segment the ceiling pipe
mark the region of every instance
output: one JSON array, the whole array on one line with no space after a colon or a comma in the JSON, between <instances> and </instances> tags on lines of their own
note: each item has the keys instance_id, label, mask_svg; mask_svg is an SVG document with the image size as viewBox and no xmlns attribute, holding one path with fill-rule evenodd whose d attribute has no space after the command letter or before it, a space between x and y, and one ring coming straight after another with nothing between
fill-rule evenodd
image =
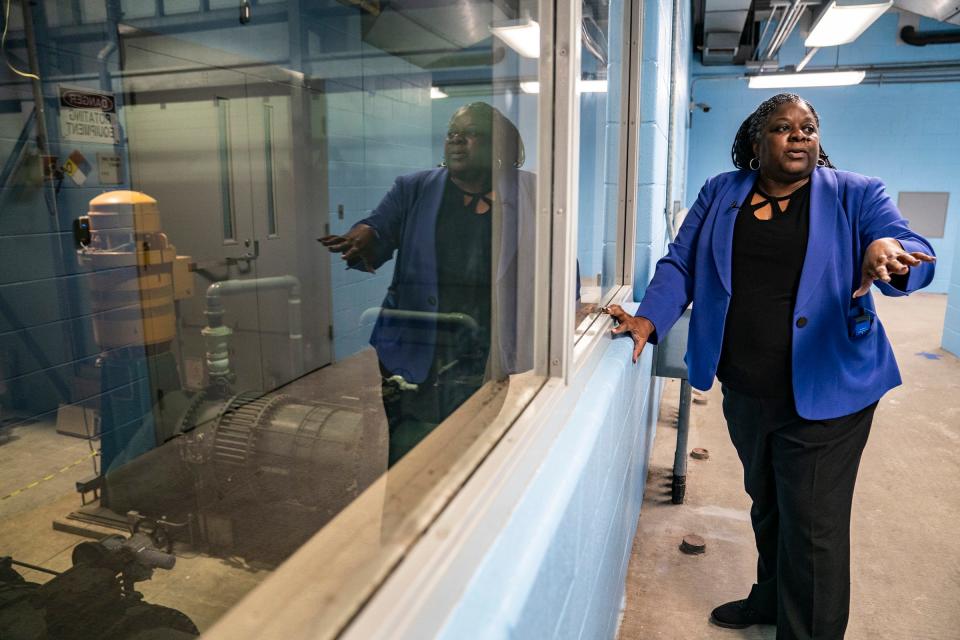
<instances>
[{"instance_id":1,"label":"ceiling pipe","mask_svg":"<svg viewBox=\"0 0 960 640\"><path fill-rule=\"evenodd\" d=\"M913 25L904 26L900 33L900 38L906 43L913 46L925 46L929 44L947 44L960 43L960 30L938 31L917 31Z\"/></svg>"}]
</instances>

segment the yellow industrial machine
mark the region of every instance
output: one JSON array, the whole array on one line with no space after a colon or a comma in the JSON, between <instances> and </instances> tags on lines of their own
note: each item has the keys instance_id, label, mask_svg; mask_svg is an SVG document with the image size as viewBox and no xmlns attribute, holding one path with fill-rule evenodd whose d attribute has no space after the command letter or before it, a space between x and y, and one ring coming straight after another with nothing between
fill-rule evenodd
<instances>
[{"instance_id":1,"label":"yellow industrial machine","mask_svg":"<svg viewBox=\"0 0 960 640\"><path fill-rule=\"evenodd\" d=\"M192 283L188 270L189 256L176 256L176 250L162 231L157 201L144 193L120 190L101 194L90 201L88 215L80 220L79 225L89 233L89 241L80 251L81 262L87 263L94 272L92 294L95 339L102 349L111 349L139 345L157 346L169 344L175 338L176 322L174 301L192 295Z\"/></svg>"}]
</instances>

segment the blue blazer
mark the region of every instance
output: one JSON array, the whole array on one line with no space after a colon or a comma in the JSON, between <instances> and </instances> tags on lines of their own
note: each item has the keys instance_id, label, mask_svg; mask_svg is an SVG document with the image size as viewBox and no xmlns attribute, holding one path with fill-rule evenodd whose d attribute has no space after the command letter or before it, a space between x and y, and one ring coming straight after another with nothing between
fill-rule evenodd
<instances>
[{"instance_id":1,"label":"blue blazer","mask_svg":"<svg viewBox=\"0 0 960 640\"><path fill-rule=\"evenodd\" d=\"M851 296L859 286L864 252L872 241L885 237L897 238L907 252L920 251L935 254L926 239L911 231L879 179L818 167L811 176L809 238L795 303L792 342L792 381L797 413L808 420L828 419L853 413L878 400L888 390L902 383L890 344L878 317L867 335L851 338L847 319L852 307L860 306L876 315L871 293L855 300ZM687 306L693 302L686 360L691 386L704 390L711 388L721 353L726 315L731 297L731 272L734 223L740 206L756 182L757 172L742 170L717 175L706 182L665 257L660 260L636 315L648 318L657 329L650 342L666 334ZM878 280L875 284L884 295L901 296L928 285L934 276L934 265L925 263L911 269L904 291Z\"/></svg>"},{"instance_id":2,"label":"blue blazer","mask_svg":"<svg viewBox=\"0 0 960 640\"><path fill-rule=\"evenodd\" d=\"M371 226L377 234L376 256L371 266L378 268L397 254L392 281L382 305L384 309L396 309L427 313L413 320L381 313L376 322L370 340L384 366L393 374L400 375L410 382L421 383L426 379L432 363L437 336L436 322L430 316L438 311L438 285L435 229L448 172L445 167L399 176L390 190L369 217L357 223ZM494 221L496 250L495 281L492 294L495 322L492 349L498 349L500 373L513 373L532 368L532 341L535 225L535 175L525 171L505 170L494 175L494 185L500 207L494 209L498 216Z\"/></svg>"}]
</instances>

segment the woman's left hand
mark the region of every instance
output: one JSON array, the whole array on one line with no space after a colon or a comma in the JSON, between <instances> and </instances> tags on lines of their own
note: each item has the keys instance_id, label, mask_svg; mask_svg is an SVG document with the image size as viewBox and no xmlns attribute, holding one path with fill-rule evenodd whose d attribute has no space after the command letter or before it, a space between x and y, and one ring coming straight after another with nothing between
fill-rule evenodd
<instances>
[{"instance_id":1,"label":"woman's left hand","mask_svg":"<svg viewBox=\"0 0 960 640\"><path fill-rule=\"evenodd\" d=\"M934 257L921 252L906 252L898 241L892 238L881 238L872 242L865 252L862 266L860 287L853 294L854 298L860 297L866 294L875 280L890 282L892 275L903 275L908 273L910 268L917 266L924 262L932 263L936 261Z\"/></svg>"}]
</instances>

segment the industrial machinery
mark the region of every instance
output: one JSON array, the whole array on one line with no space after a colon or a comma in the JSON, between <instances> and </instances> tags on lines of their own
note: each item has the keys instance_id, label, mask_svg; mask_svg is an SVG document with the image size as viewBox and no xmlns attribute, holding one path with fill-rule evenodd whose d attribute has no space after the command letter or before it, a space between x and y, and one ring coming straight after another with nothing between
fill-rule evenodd
<instances>
[{"instance_id":1,"label":"industrial machinery","mask_svg":"<svg viewBox=\"0 0 960 640\"><path fill-rule=\"evenodd\" d=\"M125 391L101 394L101 500L69 515L71 520L126 529L130 518L147 523L155 544L172 548L172 540L216 552L251 556L278 563L369 485L377 475L370 468L371 449L382 446L365 425L361 411L257 390L237 392L231 362L231 328L224 323L225 295L265 289L286 289L291 366L296 375L303 373L300 321L300 282L293 276L216 281L206 289L203 336L206 387L200 391L184 390L171 344L177 335L176 302L192 295L193 283L189 256L179 256L162 229L156 200L134 191L113 191L92 199L89 214L76 222L79 260L93 271L92 301L95 338L100 348L101 389Z\"/></svg>"},{"instance_id":2,"label":"industrial machinery","mask_svg":"<svg viewBox=\"0 0 960 640\"><path fill-rule=\"evenodd\" d=\"M72 550L72 568L62 573L17 561L8 556L0 557L0 636L6 640L129 640L133 638L162 638L166 640L187 640L199 635L197 628L185 614L177 610L145 602L141 594L134 589L134 583L150 579L155 568L171 570L177 561L174 556L155 548L144 533L136 533L128 538L120 535L110 536L98 542L82 542ZM28 582L14 569L16 565L56 576L44 584Z\"/></svg>"},{"instance_id":3,"label":"industrial machinery","mask_svg":"<svg viewBox=\"0 0 960 640\"><path fill-rule=\"evenodd\" d=\"M94 337L102 352L97 364L100 370L101 390L125 389L126 393L107 393L101 403L101 468L107 470L148 451L158 444L153 407L164 395L182 388L176 360L170 347L175 335L175 300L191 295L190 277L187 272L188 256L176 256L176 250L162 231L156 200L144 194L131 191L113 191L95 197L89 204L89 213L76 224L79 262L92 271L91 303Z\"/></svg>"}]
</instances>

